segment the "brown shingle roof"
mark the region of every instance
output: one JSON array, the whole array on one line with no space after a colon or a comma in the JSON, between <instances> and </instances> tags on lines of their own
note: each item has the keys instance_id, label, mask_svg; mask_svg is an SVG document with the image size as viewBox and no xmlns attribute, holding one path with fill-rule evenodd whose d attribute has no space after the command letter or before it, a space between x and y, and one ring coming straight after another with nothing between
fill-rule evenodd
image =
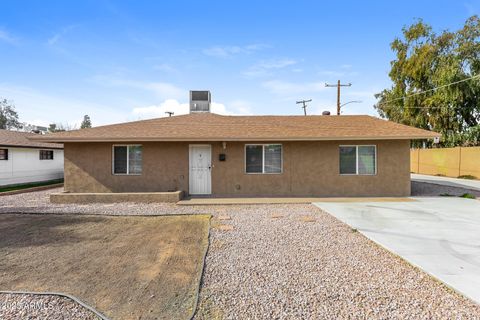
<instances>
[{"instance_id":1,"label":"brown shingle roof","mask_svg":"<svg viewBox=\"0 0 480 320\"><path fill-rule=\"evenodd\" d=\"M364 115L354 116L225 116L209 113L198 113L186 115L138 121L64 132L34 137L37 141L65 142L96 141L235 141L259 141L263 140L276 141L299 140L355 140L378 139L421 139L438 137L438 133L424 130Z\"/></svg>"},{"instance_id":2,"label":"brown shingle roof","mask_svg":"<svg viewBox=\"0 0 480 320\"><path fill-rule=\"evenodd\" d=\"M63 144L49 143L32 141L28 138L42 135L25 132L12 131L0 129L0 146L3 147L5 146L12 147L40 148L57 149L63 149Z\"/></svg>"}]
</instances>

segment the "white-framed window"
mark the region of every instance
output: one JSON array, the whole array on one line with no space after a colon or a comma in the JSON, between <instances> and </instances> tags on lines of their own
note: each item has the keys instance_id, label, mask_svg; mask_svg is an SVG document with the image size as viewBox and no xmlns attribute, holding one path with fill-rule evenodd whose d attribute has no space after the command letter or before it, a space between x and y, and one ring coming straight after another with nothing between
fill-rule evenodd
<instances>
[{"instance_id":1,"label":"white-framed window","mask_svg":"<svg viewBox=\"0 0 480 320\"><path fill-rule=\"evenodd\" d=\"M1 148L0 151L0 160L8 160L8 149Z\"/></svg>"},{"instance_id":2,"label":"white-framed window","mask_svg":"<svg viewBox=\"0 0 480 320\"><path fill-rule=\"evenodd\" d=\"M39 150L39 159L42 160L53 160L54 158L54 151L52 150Z\"/></svg>"},{"instance_id":3,"label":"white-framed window","mask_svg":"<svg viewBox=\"0 0 480 320\"><path fill-rule=\"evenodd\" d=\"M112 152L112 173L115 175L140 175L142 172L142 145L113 145Z\"/></svg>"},{"instance_id":4,"label":"white-framed window","mask_svg":"<svg viewBox=\"0 0 480 320\"><path fill-rule=\"evenodd\" d=\"M377 149L375 145L341 145L339 148L339 171L341 175L376 175L377 171Z\"/></svg>"},{"instance_id":5,"label":"white-framed window","mask_svg":"<svg viewBox=\"0 0 480 320\"><path fill-rule=\"evenodd\" d=\"M282 173L283 160L282 145L280 144L245 144L245 172L248 174L278 174Z\"/></svg>"}]
</instances>

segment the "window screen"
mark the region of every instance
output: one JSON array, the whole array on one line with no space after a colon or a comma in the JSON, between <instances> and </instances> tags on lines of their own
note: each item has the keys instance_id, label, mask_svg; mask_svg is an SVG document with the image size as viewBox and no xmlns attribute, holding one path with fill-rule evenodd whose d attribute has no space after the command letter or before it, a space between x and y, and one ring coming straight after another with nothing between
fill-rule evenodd
<instances>
[{"instance_id":1,"label":"window screen","mask_svg":"<svg viewBox=\"0 0 480 320\"><path fill-rule=\"evenodd\" d=\"M247 145L246 148L246 172L249 173L262 173L263 159L263 146L261 145Z\"/></svg>"},{"instance_id":2,"label":"window screen","mask_svg":"<svg viewBox=\"0 0 480 320\"><path fill-rule=\"evenodd\" d=\"M375 158L375 146L358 146L358 174L365 174L370 175L375 174L375 165L376 167Z\"/></svg>"},{"instance_id":3,"label":"window screen","mask_svg":"<svg viewBox=\"0 0 480 320\"><path fill-rule=\"evenodd\" d=\"M341 146L340 149L340 174L356 174L356 147L354 146Z\"/></svg>"},{"instance_id":4,"label":"window screen","mask_svg":"<svg viewBox=\"0 0 480 320\"><path fill-rule=\"evenodd\" d=\"M8 160L8 149L0 149L0 160Z\"/></svg>"},{"instance_id":5,"label":"window screen","mask_svg":"<svg viewBox=\"0 0 480 320\"><path fill-rule=\"evenodd\" d=\"M140 146L129 146L129 173L132 174L141 174L142 172L142 147Z\"/></svg>"},{"instance_id":6,"label":"window screen","mask_svg":"<svg viewBox=\"0 0 480 320\"><path fill-rule=\"evenodd\" d=\"M142 146L136 145L131 145L129 146L114 146L113 155L113 174L142 174Z\"/></svg>"},{"instance_id":7,"label":"window screen","mask_svg":"<svg viewBox=\"0 0 480 320\"><path fill-rule=\"evenodd\" d=\"M40 150L39 153L39 159L42 160L53 160L54 156L54 154L53 150Z\"/></svg>"},{"instance_id":8,"label":"window screen","mask_svg":"<svg viewBox=\"0 0 480 320\"><path fill-rule=\"evenodd\" d=\"M340 174L376 175L376 146L340 146L339 150L340 152Z\"/></svg>"},{"instance_id":9,"label":"window screen","mask_svg":"<svg viewBox=\"0 0 480 320\"><path fill-rule=\"evenodd\" d=\"M265 161L264 164L264 172L267 173L281 173L282 169L282 153L281 155L282 150L282 146L280 145L265 145L264 148Z\"/></svg>"},{"instance_id":10,"label":"window screen","mask_svg":"<svg viewBox=\"0 0 480 320\"><path fill-rule=\"evenodd\" d=\"M273 145L246 145L246 173L282 173L282 145L278 144L277 145L271 144Z\"/></svg>"},{"instance_id":11,"label":"window screen","mask_svg":"<svg viewBox=\"0 0 480 320\"><path fill-rule=\"evenodd\" d=\"M114 149L114 173L117 174L127 174L127 146L115 146Z\"/></svg>"}]
</instances>

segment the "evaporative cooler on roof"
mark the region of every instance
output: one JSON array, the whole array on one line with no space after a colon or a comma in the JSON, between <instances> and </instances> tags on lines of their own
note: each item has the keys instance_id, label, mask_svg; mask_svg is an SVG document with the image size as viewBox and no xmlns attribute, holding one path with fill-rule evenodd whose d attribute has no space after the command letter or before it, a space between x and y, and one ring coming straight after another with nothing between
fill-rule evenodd
<instances>
[{"instance_id":1,"label":"evaporative cooler on roof","mask_svg":"<svg viewBox=\"0 0 480 320\"><path fill-rule=\"evenodd\" d=\"M208 91L190 91L190 112L210 112L211 96L210 92Z\"/></svg>"}]
</instances>

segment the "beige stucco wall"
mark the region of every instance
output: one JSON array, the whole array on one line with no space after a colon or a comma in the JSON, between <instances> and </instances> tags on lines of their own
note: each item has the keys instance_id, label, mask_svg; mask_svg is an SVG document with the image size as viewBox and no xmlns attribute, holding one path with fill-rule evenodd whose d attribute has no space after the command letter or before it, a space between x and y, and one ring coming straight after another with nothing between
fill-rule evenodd
<instances>
[{"instance_id":1,"label":"beige stucco wall","mask_svg":"<svg viewBox=\"0 0 480 320\"><path fill-rule=\"evenodd\" d=\"M212 145L212 191L213 195L238 196L246 195L269 196L408 196L410 192L410 144L408 140L380 141L364 141L360 143L352 141L300 142L283 142L283 174L244 174L244 142L228 142L224 151L221 142L207 143ZM112 175L112 143L65 143L65 190L71 192L148 192L181 190L188 193L188 168L189 143L169 142L144 142L143 147L143 174L138 176L120 176ZM377 144L377 176L339 176L339 152L337 147L342 144ZM224 162L217 161L219 153L225 153L228 159Z\"/></svg>"}]
</instances>

